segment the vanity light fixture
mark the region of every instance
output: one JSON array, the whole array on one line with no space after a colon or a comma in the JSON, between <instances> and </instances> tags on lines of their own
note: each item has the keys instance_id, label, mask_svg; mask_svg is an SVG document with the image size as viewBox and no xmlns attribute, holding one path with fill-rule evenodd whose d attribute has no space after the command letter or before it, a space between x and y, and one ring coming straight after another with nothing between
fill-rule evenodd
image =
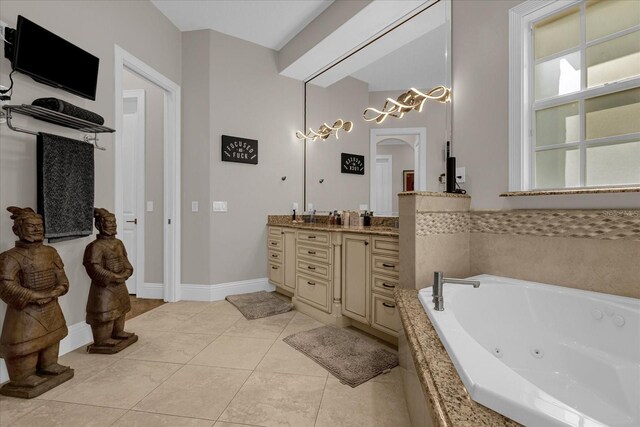
<instances>
[{"instance_id":1,"label":"vanity light fixture","mask_svg":"<svg viewBox=\"0 0 640 427\"><path fill-rule=\"evenodd\" d=\"M404 114L412 110L421 111L426 100L433 100L445 103L450 101L451 90L443 86L436 86L430 90L425 94L413 88L402 94L395 100L387 98L381 111L371 107L364 110L363 117L365 121L374 121L381 124L389 115L396 118L402 118Z\"/></svg>"},{"instance_id":2,"label":"vanity light fixture","mask_svg":"<svg viewBox=\"0 0 640 427\"><path fill-rule=\"evenodd\" d=\"M319 138L325 141L330 135L335 134L337 140L339 139L338 132L341 129L348 133L352 130L354 124L350 121L344 121L341 119L339 119L334 122L333 126L329 126L326 122L320 127L318 131L315 131L310 128L308 133L304 134L300 131L296 131L296 137L299 139L310 139L314 141Z\"/></svg>"}]
</instances>

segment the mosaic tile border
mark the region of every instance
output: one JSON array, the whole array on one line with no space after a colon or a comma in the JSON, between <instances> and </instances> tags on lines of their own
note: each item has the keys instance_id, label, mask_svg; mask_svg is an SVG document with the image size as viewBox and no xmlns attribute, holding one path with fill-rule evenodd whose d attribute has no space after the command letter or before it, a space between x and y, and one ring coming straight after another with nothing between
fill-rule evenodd
<instances>
[{"instance_id":1,"label":"mosaic tile border","mask_svg":"<svg viewBox=\"0 0 640 427\"><path fill-rule=\"evenodd\" d=\"M470 211L448 211L444 212L424 211L416 211L416 235L423 236L445 234L454 234L468 232L470 231Z\"/></svg>"},{"instance_id":2,"label":"mosaic tile border","mask_svg":"<svg viewBox=\"0 0 640 427\"><path fill-rule=\"evenodd\" d=\"M517 210L495 211L473 211L471 217L471 232L480 233L527 235L546 237L557 237L590 238L602 240L633 240L640 241L640 209L622 210L551 210Z\"/></svg>"}]
</instances>

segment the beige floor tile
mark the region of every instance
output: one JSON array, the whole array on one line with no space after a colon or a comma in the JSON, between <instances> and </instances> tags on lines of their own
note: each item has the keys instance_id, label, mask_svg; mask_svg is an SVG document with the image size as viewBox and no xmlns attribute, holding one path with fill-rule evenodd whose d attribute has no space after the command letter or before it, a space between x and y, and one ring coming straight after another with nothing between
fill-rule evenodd
<instances>
[{"instance_id":1,"label":"beige floor tile","mask_svg":"<svg viewBox=\"0 0 640 427\"><path fill-rule=\"evenodd\" d=\"M224 332L224 335L239 336L258 338L269 338L274 340L278 338L278 337L292 319L295 314L293 311L288 313L252 320L248 320L243 317L238 320L235 324Z\"/></svg>"},{"instance_id":2,"label":"beige floor tile","mask_svg":"<svg viewBox=\"0 0 640 427\"><path fill-rule=\"evenodd\" d=\"M182 366L180 365L167 363L120 359L119 361L62 394L55 399L68 402L127 409L132 407Z\"/></svg>"},{"instance_id":3,"label":"beige floor tile","mask_svg":"<svg viewBox=\"0 0 640 427\"><path fill-rule=\"evenodd\" d=\"M320 403L326 378L263 372L254 372L219 418L219 421L242 423L265 426L274 426L287 425L299 427L313 426Z\"/></svg>"},{"instance_id":4,"label":"beige floor tile","mask_svg":"<svg viewBox=\"0 0 640 427\"><path fill-rule=\"evenodd\" d=\"M361 426L394 427L411 426L401 383L370 381L355 388L342 384L331 375L327 381L316 423L316 427L353 426Z\"/></svg>"},{"instance_id":5,"label":"beige floor tile","mask_svg":"<svg viewBox=\"0 0 640 427\"><path fill-rule=\"evenodd\" d=\"M86 346L82 347L59 357L59 363L71 367L74 371L74 377L70 380L60 385L38 397L39 399L52 400L56 400L56 397L69 390L73 387L117 362L121 358L114 355L90 354L86 352Z\"/></svg>"},{"instance_id":6,"label":"beige floor tile","mask_svg":"<svg viewBox=\"0 0 640 427\"><path fill-rule=\"evenodd\" d=\"M174 332L161 332L145 344L137 346L137 350L132 351L126 358L131 359L153 361L177 363L185 364L199 353L217 337L215 335L190 334Z\"/></svg>"},{"instance_id":7,"label":"beige floor tile","mask_svg":"<svg viewBox=\"0 0 640 427\"><path fill-rule=\"evenodd\" d=\"M88 427L109 426L116 420L125 413L125 410L68 403L50 401L46 401L43 405L21 418L11 426L38 427L52 427L56 426L73 427Z\"/></svg>"},{"instance_id":8,"label":"beige floor tile","mask_svg":"<svg viewBox=\"0 0 640 427\"><path fill-rule=\"evenodd\" d=\"M139 403L134 409L143 411L181 416L185 416L216 420L240 388L252 371L203 366L186 365Z\"/></svg>"},{"instance_id":9,"label":"beige floor tile","mask_svg":"<svg viewBox=\"0 0 640 427\"><path fill-rule=\"evenodd\" d=\"M207 308L210 303L209 302L193 301L180 301L178 302L166 303L154 309L154 311L161 312L185 313L190 314L195 314L201 312Z\"/></svg>"},{"instance_id":10,"label":"beige floor tile","mask_svg":"<svg viewBox=\"0 0 640 427\"><path fill-rule=\"evenodd\" d=\"M41 400L31 399L32 400L14 398L0 395L0 426L7 426L22 417L44 404L45 402Z\"/></svg>"},{"instance_id":11,"label":"beige floor tile","mask_svg":"<svg viewBox=\"0 0 640 427\"><path fill-rule=\"evenodd\" d=\"M270 348L274 341L273 339L252 338L222 335L210 344L189 362L189 364L245 369L253 370L258 364Z\"/></svg>"},{"instance_id":12,"label":"beige floor tile","mask_svg":"<svg viewBox=\"0 0 640 427\"><path fill-rule=\"evenodd\" d=\"M277 340L270 349L256 368L256 371L283 373L327 377L327 370L313 360L284 342Z\"/></svg>"},{"instance_id":13,"label":"beige floor tile","mask_svg":"<svg viewBox=\"0 0 640 427\"><path fill-rule=\"evenodd\" d=\"M296 312L295 316L292 319L286 327L282 332L278 338L281 340L286 337L293 334L304 331L310 330L319 327L325 326L324 324L300 312Z\"/></svg>"},{"instance_id":14,"label":"beige floor tile","mask_svg":"<svg viewBox=\"0 0 640 427\"><path fill-rule=\"evenodd\" d=\"M156 309L132 319L126 323L126 330L136 332L144 330L161 331L169 331L175 328L179 324L189 319L195 315L195 313L185 313L166 311L158 311Z\"/></svg>"},{"instance_id":15,"label":"beige floor tile","mask_svg":"<svg viewBox=\"0 0 640 427\"><path fill-rule=\"evenodd\" d=\"M247 424L228 423L226 422L219 421L214 424L214 427L247 427L247 426L251 427L253 425Z\"/></svg>"},{"instance_id":16,"label":"beige floor tile","mask_svg":"<svg viewBox=\"0 0 640 427\"><path fill-rule=\"evenodd\" d=\"M381 374L371 379L371 381L397 383L402 384L402 375L400 366L395 366L397 367L392 368L389 372Z\"/></svg>"},{"instance_id":17,"label":"beige floor tile","mask_svg":"<svg viewBox=\"0 0 640 427\"><path fill-rule=\"evenodd\" d=\"M185 321L175 325L172 330L176 332L210 334L218 335L224 332L240 319L243 317L234 307L232 307L234 311L228 311L224 310L220 311L212 311L206 310L197 314Z\"/></svg>"},{"instance_id":18,"label":"beige floor tile","mask_svg":"<svg viewBox=\"0 0 640 427\"><path fill-rule=\"evenodd\" d=\"M205 309L205 312L210 311L208 312L225 313L236 313L242 315L236 307L232 304L225 300L220 300L218 301L210 302Z\"/></svg>"},{"instance_id":19,"label":"beige floor tile","mask_svg":"<svg viewBox=\"0 0 640 427\"><path fill-rule=\"evenodd\" d=\"M206 420L173 416L169 415L155 414L143 412L129 411L112 426L117 427L212 427L213 424L211 420Z\"/></svg>"}]
</instances>

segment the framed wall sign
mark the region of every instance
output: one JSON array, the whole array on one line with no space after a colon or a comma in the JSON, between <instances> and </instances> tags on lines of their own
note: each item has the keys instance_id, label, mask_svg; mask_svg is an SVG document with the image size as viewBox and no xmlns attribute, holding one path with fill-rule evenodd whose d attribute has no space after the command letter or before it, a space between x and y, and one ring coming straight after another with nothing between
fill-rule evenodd
<instances>
[{"instance_id":1,"label":"framed wall sign","mask_svg":"<svg viewBox=\"0 0 640 427\"><path fill-rule=\"evenodd\" d=\"M231 136L222 135L222 161L234 162L252 164L258 164L258 140L249 139Z\"/></svg>"},{"instance_id":2,"label":"framed wall sign","mask_svg":"<svg viewBox=\"0 0 640 427\"><path fill-rule=\"evenodd\" d=\"M414 170L403 170L403 192L407 192L414 191Z\"/></svg>"},{"instance_id":3,"label":"framed wall sign","mask_svg":"<svg viewBox=\"0 0 640 427\"><path fill-rule=\"evenodd\" d=\"M341 173L364 175L365 173L365 165L364 156L360 155L345 153L341 153Z\"/></svg>"}]
</instances>

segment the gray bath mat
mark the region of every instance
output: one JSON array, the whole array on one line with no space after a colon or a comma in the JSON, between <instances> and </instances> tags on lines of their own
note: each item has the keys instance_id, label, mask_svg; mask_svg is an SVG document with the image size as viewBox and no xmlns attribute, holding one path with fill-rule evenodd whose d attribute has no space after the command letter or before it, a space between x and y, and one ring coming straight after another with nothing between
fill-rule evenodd
<instances>
[{"instance_id":1,"label":"gray bath mat","mask_svg":"<svg viewBox=\"0 0 640 427\"><path fill-rule=\"evenodd\" d=\"M226 300L232 304L244 315L246 319L251 320L281 314L289 311L293 309L293 304L275 295L274 292L259 291L259 292L227 296Z\"/></svg>"},{"instance_id":2,"label":"gray bath mat","mask_svg":"<svg viewBox=\"0 0 640 427\"><path fill-rule=\"evenodd\" d=\"M397 354L380 343L345 329L332 326L324 326L312 330L300 332L284 338L285 342L314 360L328 370L343 383L355 387L398 365L398 359Z\"/></svg>"}]
</instances>

